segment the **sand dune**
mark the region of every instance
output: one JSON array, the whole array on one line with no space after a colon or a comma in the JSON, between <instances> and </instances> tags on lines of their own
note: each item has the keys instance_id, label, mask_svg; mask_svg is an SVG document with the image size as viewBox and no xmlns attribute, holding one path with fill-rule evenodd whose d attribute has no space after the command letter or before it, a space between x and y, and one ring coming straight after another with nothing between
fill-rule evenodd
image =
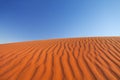
<instances>
[{"instance_id":1,"label":"sand dune","mask_svg":"<svg viewBox=\"0 0 120 80\"><path fill-rule=\"evenodd\" d=\"M91 37L87 38L73 38L63 39L43 40L39 41L23 42L17 43L1 44L0 47L0 80L120 80L120 37Z\"/></svg>"}]
</instances>

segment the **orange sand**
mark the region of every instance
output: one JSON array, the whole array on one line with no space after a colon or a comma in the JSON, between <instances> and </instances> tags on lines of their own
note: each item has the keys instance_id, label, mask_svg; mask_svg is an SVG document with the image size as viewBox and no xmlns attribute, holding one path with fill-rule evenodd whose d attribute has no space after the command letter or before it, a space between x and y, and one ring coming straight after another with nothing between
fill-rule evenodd
<instances>
[{"instance_id":1,"label":"orange sand","mask_svg":"<svg viewBox=\"0 0 120 80\"><path fill-rule=\"evenodd\" d=\"M23 42L16 43L2 44L0 46L0 80L120 80L120 37L93 37L89 38L73 38L63 39L43 40L39 41Z\"/></svg>"}]
</instances>

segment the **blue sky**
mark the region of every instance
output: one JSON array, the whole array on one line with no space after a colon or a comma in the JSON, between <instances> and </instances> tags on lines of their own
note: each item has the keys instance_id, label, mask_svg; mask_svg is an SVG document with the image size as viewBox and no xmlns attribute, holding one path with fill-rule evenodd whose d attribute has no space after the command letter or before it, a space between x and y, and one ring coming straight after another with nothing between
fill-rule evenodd
<instances>
[{"instance_id":1,"label":"blue sky","mask_svg":"<svg viewBox=\"0 0 120 80\"><path fill-rule=\"evenodd\" d=\"M0 43L17 42L21 41L38 40L44 39L61 38L77 37L96 36L120 36L120 0L0 0Z\"/></svg>"}]
</instances>

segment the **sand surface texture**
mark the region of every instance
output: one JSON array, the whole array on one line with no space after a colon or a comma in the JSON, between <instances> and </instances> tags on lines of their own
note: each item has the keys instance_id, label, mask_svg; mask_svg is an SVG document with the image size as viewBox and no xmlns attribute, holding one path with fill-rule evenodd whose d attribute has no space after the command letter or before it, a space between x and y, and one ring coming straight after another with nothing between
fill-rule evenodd
<instances>
[{"instance_id":1,"label":"sand surface texture","mask_svg":"<svg viewBox=\"0 0 120 80\"><path fill-rule=\"evenodd\" d=\"M44 40L36 41L24 42L14 43L4 44L0 44L0 80L120 80L120 37L93 37L89 38L74 38L62 39Z\"/></svg>"}]
</instances>

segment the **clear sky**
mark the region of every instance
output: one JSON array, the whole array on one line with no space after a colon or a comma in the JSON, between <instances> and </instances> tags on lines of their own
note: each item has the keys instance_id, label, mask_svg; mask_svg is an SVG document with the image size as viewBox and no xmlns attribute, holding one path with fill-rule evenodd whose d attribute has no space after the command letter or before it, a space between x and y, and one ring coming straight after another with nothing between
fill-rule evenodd
<instances>
[{"instance_id":1,"label":"clear sky","mask_svg":"<svg viewBox=\"0 0 120 80\"><path fill-rule=\"evenodd\" d=\"M78 37L95 36L120 36L120 0L0 0L0 43L16 42L20 41L39 40L43 39L60 38Z\"/></svg>"}]
</instances>

